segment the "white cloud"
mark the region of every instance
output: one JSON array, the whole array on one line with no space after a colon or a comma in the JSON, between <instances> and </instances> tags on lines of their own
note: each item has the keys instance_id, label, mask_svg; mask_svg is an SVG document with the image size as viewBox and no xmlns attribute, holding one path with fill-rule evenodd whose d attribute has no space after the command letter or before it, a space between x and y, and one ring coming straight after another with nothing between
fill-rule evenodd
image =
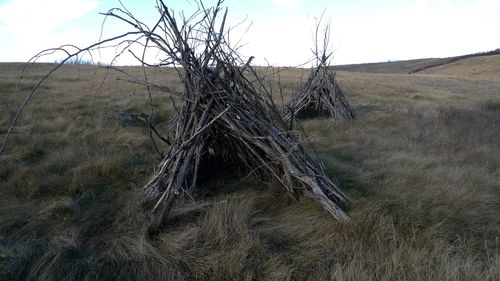
<instances>
[{"instance_id":1,"label":"white cloud","mask_svg":"<svg viewBox=\"0 0 500 281\"><path fill-rule=\"evenodd\" d=\"M283 7L292 7L290 8L298 7L300 4L301 0L273 0L273 4L276 6Z\"/></svg>"},{"instance_id":2,"label":"white cloud","mask_svg":"<svg viewBox=\"0 0 500 281\"><path fill-rule=\"evenodd\" d=\"M490 35L497 33L496 28L500 26L499 5L500 1L480 0L468 2L453 0L442 0L438 1L420 0L408 1L400 0L400 4L390 8L391 10L376 12L365 10L363 14L359 13L354 17L349 17L350 13L339 14L333 17L335 24L332 32L338 40L334 40L334 44L342 43L336 55L341 63L395 60L429 57L446 57L495 49L500 46L500 37Z\"/></svg>"},{"instance_id":3,"label":"white cloud","mask_svg":"<svg viewBox=\"0 0 500 281\"><path fill-rule=\"evenodd\" d=\"M3 38L8 38L8 44L3 45L0 61L25 61L41 50L51 47L56 47L63 44L72 43L77 45L89 39L89 36L82 30L77 29L71 24L76 20L98 7L100 3L99 0L10 0L0 5L0 32Z\"/></svg>"},{"instance_id":4,"label":"white cloud","mask_svg":"<svg viewBox=\"0 0 500 281\"><path fill-rule=\"evenodd\" d=\"M0 5L0 30L4 32L20 32L33 30L49 32L72 20L77 19L92 10L98 7L100 1L96 0L46 0L42 1L38 0L12 0Z\"/></svg>"},{"instance_id":5,"label":"white cloud","mask_svg":"<svg viewBox=\"0 0 500 281\"><path fill-rule=\"evenodd\" d=\"M243 55L254 55L257 63L266 64L265 57L270 63L280 65L297 65L307 60L311 55L310 49L312 45L311 32L314 27L313 16L319 16L324 8L328 8L326 16L332 18L332 42L334 49L334 63L348 63L456 55L499 48L500 44L500 37L491 35L498 33L496 29L500 26L500 0L390 0L382 5L353 3L340 5L333 1L324 0L315 2L325 4L315 6L309 3L306 7L301 0L274 0L266 2L266 13L262 13L261 9L238 11L244 14L248 13L249 19L253 24L241 43L247 44L242 50ZM94 10L102 3L101 7L116 4L117 0L110 1L92 0L0 0L0 22L0 61L25 61L42 49L58 46L65 43L71 43L82 47L98 41L102 18ZM126 31L116 21L108 21L105 26L103 39ZM232 34L232 39L239 39L247 28L242 26L241 32ZM111 55L104 51L102 61L108 61ZM245 2L240 0L227 0L234 4ZM144 18L148 19L147 9L143 10ZM135 0L121 0L129 3ZM124 59L122 63L130 63Z\"/></svg>"}]
</instances>

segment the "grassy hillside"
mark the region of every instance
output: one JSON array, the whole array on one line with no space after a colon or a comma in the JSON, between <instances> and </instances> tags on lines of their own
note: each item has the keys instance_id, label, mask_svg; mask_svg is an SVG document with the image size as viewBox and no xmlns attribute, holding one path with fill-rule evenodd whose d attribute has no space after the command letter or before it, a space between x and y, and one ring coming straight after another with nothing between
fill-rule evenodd
<instances>
[{"instance_id":1,"label":"grassy hillside","mask_svg":"<svg viewBox=\"0 0 500 281\"><path fill-rule=\"evenodd\" d=\"M425 68L429 66L434 65L442 60L438 58L428 58L424 59L406 60L400 61L396 61L373 63L355 64L345 65L341 65L335 66L335 70L343 71L369 73L394 74L406 74L411 73L418 69Z\"/></svg>"},{"instance_id":2,"label":"grassy hillside","mask_svg":"<svg viewBox=\"0 0 500 281\"><path fill-rule=\"evenodd\" d=\"M421 74L440 75L451 76L470 77L485 80L500 81L500 55L494 55L492 56L484 56L468 58L451 63L427 69L421 72Z\"/></svg>"},{"instance_id":3,"label":"grassy hillside","mask_svg":"<svg viewBox=\"0 0 500 281\"><path fill-rule=\"evenodd\" d=\"M316 203L308 199L294 200L278 187L247 180L228 180L220 177L203 185L196 194L176 204L166 225L159 229L155 227L150 206L141 204L140 191L159 161L150 141L147 128L137 117L148 112L148 98L143 88L126 82L124 75L91 66L66 65L37 94L20 121L4 155L0 156L0 279L9 280L500 280L500 274L500 141L500 82L456 77L338 72L339 80L357 114L355 122L335 124L325 119L303 119L302 125L331 177L335 177L353 199L349 212L354 220L348 224L339 224ZM17 106L33 83L48 70L49 65L35 65L20 83L18 92L14 91L21 64L0 64L0 138ZM152 92L160 130L168 130L167 122L174 114L170 99L162 93ZM286 100L297 89L306 73L292 69L280 73ZM182 90L174 72L166 70L150 72L152 79ZM139 68L125 68L133 74L142 75Z\"/></svg>"},{"instance_id":4,"label":"grassy hillside","mask_svg":"<svg viewBox=\"0 0 500 281\"><path fill-rule=\"evenodd\" d=\"M498 65L498 55L500 55L500 49L492 51L445 58L429 58L409 60L395 61L375 63L356 64L335 66L335 70L343 71L369 73L394 74L410 74L422 72L435 68L440 69L446 69L449 64L453 65L452 69L459 68L450 72L458 71L466 76L474 75L479 70L482 72L487 74L489 79L492 78L497 81L498 67L494 64ZM476 69L465 72L459 69L465 67ZM430 73L435 73L431 71Z\"/></svg>"}]
</instances>

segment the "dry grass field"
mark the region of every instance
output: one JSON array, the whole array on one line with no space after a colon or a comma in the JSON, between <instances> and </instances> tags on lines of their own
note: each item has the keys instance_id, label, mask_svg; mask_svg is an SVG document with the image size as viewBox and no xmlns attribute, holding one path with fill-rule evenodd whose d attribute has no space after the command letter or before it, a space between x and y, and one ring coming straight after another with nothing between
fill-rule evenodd
<instances>
[{"instance_id":1,"label":"dry grass field","mask_svg":"<svg viewBox=\"0 0 500 281\"><path fill-rule=\"evenodd\" d=\"M339 224L314 201L292 199L279 188L245 180L230 180L218 176L190 198L177 203L165 227L153 228L150 207L141 204L140 191L160 160L149 139L147 127L137 117L149 112L147 94L143 88L126 82L126 75L87 65L66 65L39 90L21 118L0 160L0 280L500 280L500 81L488 64L497 57L458 62L459 68L452 65L426 71L424 75L382 74L339 72L338 78L358 118L350 123L335 123L321 118L301 120L311 153L315 150L332 178L336 178L354 201L348 210L354 221L347 224ZM36 64L15 89L22 64L0 64L0 138L4 134L12 115L28 90L50 68L48 64ZM168 121L174 114L170 98L163 93L153 92L156 121L162 130L168 130ZM294 69L280 72L286 99L296 90L307 74L304 70ZM154 80L182 90L174 72L153 70L150 75ZM123 69L141 77L141 69L131 67ZM471 73L472 69L484 72L479 76Z\"/></svg>"}]
</instances>

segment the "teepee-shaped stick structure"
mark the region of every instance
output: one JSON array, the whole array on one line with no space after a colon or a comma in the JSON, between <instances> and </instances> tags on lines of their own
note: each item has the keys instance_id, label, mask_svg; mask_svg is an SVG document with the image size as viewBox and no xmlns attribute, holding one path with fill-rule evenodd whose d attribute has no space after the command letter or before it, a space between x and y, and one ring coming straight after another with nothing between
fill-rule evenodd
<instances>
[{"instance_id":1,"label":"teepee-shaped stick structure","mask_svg":"<svg viewBox=\"0 0 500 281\"><path fill-rule=\"evenodd\" d=\"M159 167L150 181L145 185L145 192L148 198L157 198L155 209L161 209L160 223L166 218L176 198L184 194L189 194L199 183L200 174L210 174L214 172L240 171L242 175L253 175L262 180L274 180L282 185L284 189L296 196L308 196L318 201L332 216L341 221L349 221L349 217L342 209L348 199L335 183L330 180L321 166L311 158L297 139L284 129L280 114L264 84L250 64L251 59L243 61L229 45L223 36L227 11L221 16L221 1L213 8L205 9L200 1L201 10L198 15L180 24L172 12L164 4L159 8L162 14L161 31L168 36L161 37L149 32L147 37L168 55L170 61L177 69L184 86L184 93L177 93L183 100L183 105L179 110L173 128L169 146Z\"/></svg>"},{"instance_id":2,"label":"teepee-shaped stick structure","mask_svg":"<svg viewBox=\"0 0 500 281\"><path fill-rule=\"evenodd\" d=\"M294 118L301 115L316 116L328 116L334 120L352 120L355 116L336 78L335 72L329 62L332 53L327 54L328 44L328 37L329 27L327 26L325 33L323 50L319 54L317 46L317 35L316 38L316 51L313 52L316 58L316 66L312 69L308 78L296 96L294 96L286 108L283 116L284 122L292 124Z\"/></svg>"}]
</instances>

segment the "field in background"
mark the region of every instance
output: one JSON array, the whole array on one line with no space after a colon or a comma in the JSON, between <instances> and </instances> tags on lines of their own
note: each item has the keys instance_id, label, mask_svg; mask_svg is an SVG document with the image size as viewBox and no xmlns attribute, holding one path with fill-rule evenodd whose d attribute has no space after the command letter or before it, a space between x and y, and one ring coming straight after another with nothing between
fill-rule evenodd
<instances>
[{"instance_id":1,"label":"field in background","mask_svg":"<svg viewBox=\"0 0 500 281\"><path fill-rule=\"evenodd\" d=\"M441 59L437 58L429 58L427 59L420 59L401 61L394 61L375 63L354 64L348 65L343 65L335 66L335 69L342 71L356 72L369 73L392 74L406 74L411 73L418 69L427 67L441 62Z\"/></svg>"},{"instance_id":2,"label":"field in background","mask_svg":"<svg viewBox=\"0 0 500 281\"><path fill-rule=\"evenodd\" d=\"M425 70L419 73L421 74L442 75L453 76L469 77L478 79L496 81L500 81L500 55L495 55L493 56L487 56L475 57L459 60L455 62L432 68Z\"/></svg>"},{"instance_id":3,"label":"field in background","mask_svg":"<svg viewBox=\"0 0 500 281\"><path fill-rule=\"evenodd\" d=\"M143 88L126 82L128 76L87 65L65 65L36 95L20 121L0 161L0 280L229 280L499 280L500 271L500 80L487 65L491 60L472 60L452 70L430 69L421 75L359 73L340 71L337 77L357 115L355 122L334 124L324 118L303 120L302 125L329 174L341 183L354 202L349 210L353 223L339 224L311 200L294 200L279 188L256 182L218 179L204 186L193 197L177 203L168 222L161 230L151 227L150 206L140 205L140 191L159 161L140 116L149 113L147 95ZM21 64L0 64L0 137L29 87L49 69L50 65L36 64L14 92ZM167 130L168 120L175 114L169 96L153 91L156 120L162 130ZM308 74L303 70L291 69L280 72L286 101ZM149 73L153 79L181 92L182 88L172 70L155 71ZM123 69L141 78L141 69L131 67ZM466 71L479 68L480 76Z\"/></svg>"},{"instance_id":4,"label":"field in background","mask_svg":"<svg viewBox=\"0 0 500 281\"><path fill-rule=\"evenodd\" d=\"M441 69L447 69L450 65L454 69L462 64L464 69L460 68L457 70L450 72L454 74L462 74L476 76L477 72L487 73L489 78L496 77L496 81L498 81L499 70L498 65L498 58L500 54L500 48L492 51L452 57L440 58L431 58L408 60L358 64L344 65L335 66L336 69L342 71L369 73L396 74L405 74L424 73L429 69L431 74L435 71L440 72Z\"/></svg>"}]
</instances>

